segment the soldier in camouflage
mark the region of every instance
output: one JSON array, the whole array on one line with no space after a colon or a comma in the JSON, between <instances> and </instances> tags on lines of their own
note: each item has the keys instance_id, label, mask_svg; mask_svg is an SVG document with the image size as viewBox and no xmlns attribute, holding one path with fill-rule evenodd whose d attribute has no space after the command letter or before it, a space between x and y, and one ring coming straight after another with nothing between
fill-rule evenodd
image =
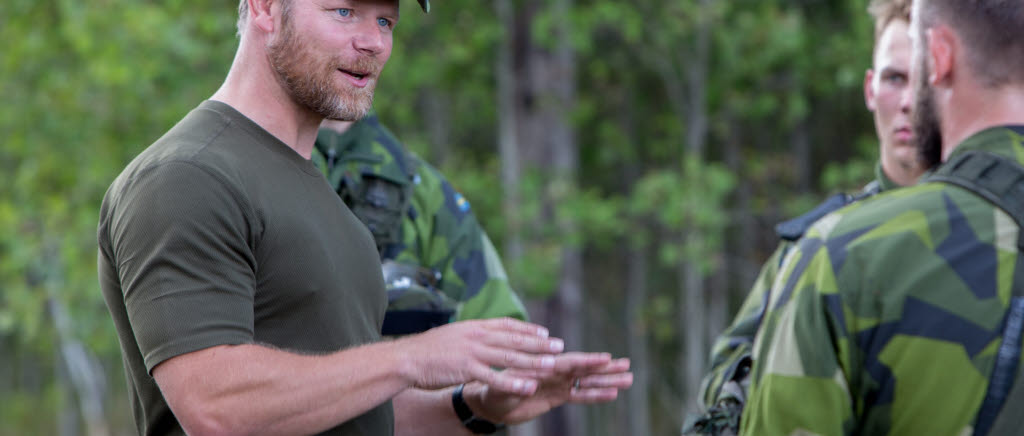
<instances>
[{"instance_id":1,"label":"soldier in camouflage","mask_svg":"<svg viewBox=\"0 0 1024 436\"><path fill-rule=\"evenodd\" d=\"M779 246L763 266L751 290L731 324L715 341L710 357L710 369L702 384L700 396L703 409L700 415L690 417L683 433L728 435L737 433L749 383L749 372L753 361L751 355L754 337L762 321L771 286L778 274L782 260L813 223L824 216L849 204L898 187L912 185L925 170L917 155L910 126L910 101L901 96L910 90L908 79L910 64L910 39L907 33L910 16L910 0L873 0L867 10L874 17L875 39L872 67L865 72L864 87L866 106L873 114L879 145L879 161L875 169L876 178L856 194L836 194L806 214L779 224L775 229L780 238Z\"/></svg>"},{"instance_id":2,"label":"soldier in camouflage","mask_svg":"<svg viewBox=\"0 0 1024 436\"><path fill-rule=\"evenodd\" d=\"M918 434L955 435L1020 434L1024 396L1020 370L1022 327L1024 323L1024 233L1024 50L1024 2L999 0L916 0L912 17L913 58L911 73L915 138L926 162L945 162L916 186L881 194L821 218L785 259L773 284L769 309L755 339L753 375L749 400L742 422L742 435L897 435Z\"/></svg>"},{"instance_id":3,"label":"soldier in camouflage","mask_svg":"<svg viewBox=\"0 0 1024 436\"><path fill-rule=\"evenodd\" d=\"M453 321L502 317L527 318L524 306L510 286L500 259L492 243L471 211L469 202L433 167L405 148L372 112L364 119L355 123L325 121L318 135L313 159L350 209L368 227L377 243L389 296L389 306L384 320L383 333L387 335L411 334Z\"/></svg>"}]
</instances>

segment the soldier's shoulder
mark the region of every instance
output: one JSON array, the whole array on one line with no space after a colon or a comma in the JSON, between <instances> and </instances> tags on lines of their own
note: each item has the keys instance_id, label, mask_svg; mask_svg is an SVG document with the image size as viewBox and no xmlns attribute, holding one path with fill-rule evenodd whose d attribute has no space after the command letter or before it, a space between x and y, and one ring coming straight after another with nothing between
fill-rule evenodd
<instances>
[{"instance_id":1,"label":"soldier's shoulder","mask_svg":"<svg viewBox=\"0 0 1024 436\"><path fill-rule=\"evenodd\" d=\"M852 225L882 223L897 219L905 219L906 214L921 214L931 216L936 209L944 209L943 198L951 195L958 196L967 191L944 183L937 183L931 182L909 187L885 191L852 203L835 214L839 216L839 222Z\"/></svg>"},{"instance_id":2,"label":"soldier's shoulder","mask_svg":"<svg viewBox=\"0 0 1024 436\"><path fill-rule=\"evenodd\" d=\"M824 201L809 211L801 215L782 222L775 226L775 230L778 236L784 241L792 242L800 239L815 222L832 212L836 211L849 204L853 201L853 197L844 193L840 193L829 197Z\"/></svg>"},{"instance_id":3,"label":"soldier's shoulder","mask_svg":"<svg viewBox=\"0 0 1024 436\"><path fill-rule=\"evenodd\" d=\"M455 217L461 222L462 217L470 213L470 203L439 169L424 160L414 152L410 151L407 154L409 163L415 168L414 185L415 195L424 199L431 199L430 203L437 203L441 206L440 210Z\"/></svg>"},{"instance_id":4,"label":"soldier's shoulder","mask_svg":"<svg viewBox=\"0 0 1024 436\"><path fill-rule=\"evenodd\" d=\"M354 139L343 154L343 160L357 166L362 174L371 174L389 179L396 183L407 184L416 171L416 167L410 158L410 153L391 131L378 120L376 116L370 116L352 126Z\"/></svg>"},{"instance_id":5,"label":"soldier's shoulder","mask_svg":"<svg viewBox=\"0 0 1024 436\"><path fill-rule=\"evenodd\" d=\"M949 228L947 223L953 215L971 214L977 211L977 199L969 192L957 187L942 183L925 183L917 186L889 191L855 202L820 219L808 231L806 236L820 240L831 252L864 249L872 250L878 242L904 247L912 240L925 241L920 247L930 247L940 235L934 233Z\"/></svg>"},{"instance_id":6,"label":"soldier's shoulder","mask_svg":"<svg viewBox=\"0 0 1024 436\"><path fill-rule=\"evenodd\" d=\"M863 187L861 191L853 194L843 193L838 193L828 197L814 208L801 215L779 223L775 229L778 236L784 241L794 242L802 238L814 223L828 215L854 204L867 200L887 191L878 180L874 180Z\"/></svg>"},{"instance_id":7,"label":"soldier's shoulder","mask_svg":"<svg viewBox=\"0 0 1024 436\"><path fill-rule=\"evenodd\" d=\"M372 116L359 122L366 124L366 138L371 139L374 146L375 151L379 153L387 153L396 158L408 159L409 152L404 145L400 142L395 134L388 128L382 124L376 116Z\"/></svg>"}]
</instances>

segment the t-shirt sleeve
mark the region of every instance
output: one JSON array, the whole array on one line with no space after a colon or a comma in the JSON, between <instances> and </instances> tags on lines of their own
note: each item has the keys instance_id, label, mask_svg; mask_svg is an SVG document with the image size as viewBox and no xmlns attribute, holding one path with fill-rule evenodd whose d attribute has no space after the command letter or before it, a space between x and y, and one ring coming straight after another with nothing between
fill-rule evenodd
<instances>
[{"instance_id":1,"label":"t-shirt sleeve","mask_svg":"<svg viewBox=\"0 0 1024 436\"><path fill-rule=\"evenodd\" d=\"M128 317L148 371L169 358L218 345L249 343L253 341L253 308L256 264L254 252L255 223L250 207L236 189L208 170L186 162L166 163L137 176L124 185L120 204L111 223L110 239Z\"/></svg>"}]
</instances>

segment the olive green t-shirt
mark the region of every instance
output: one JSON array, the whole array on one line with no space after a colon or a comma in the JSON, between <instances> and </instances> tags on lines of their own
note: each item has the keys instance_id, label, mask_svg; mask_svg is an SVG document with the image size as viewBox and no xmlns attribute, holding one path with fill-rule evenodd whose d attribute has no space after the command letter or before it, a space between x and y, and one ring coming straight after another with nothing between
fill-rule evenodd
<instances>
[{"instance_id":1,"label":"olive green t-shirt","mask_svg":"<svg viewBox=\"0 0 1024 436\"><path fill-rule=\"evenodd\" d=\"M110 187L101 206L98 233L98 266L102 291L119 335L135 419L141 435L183 434L150 373L155 366L172 357L218 345L256 343L301 353L326 353L378 340L387 301L377 251L371 235L338 198L316 166L224 102L206 101L131 162ZM389 435L394 431L391 403L385 403L326 433L341 435Z\"/></svg>"}]
</instances>

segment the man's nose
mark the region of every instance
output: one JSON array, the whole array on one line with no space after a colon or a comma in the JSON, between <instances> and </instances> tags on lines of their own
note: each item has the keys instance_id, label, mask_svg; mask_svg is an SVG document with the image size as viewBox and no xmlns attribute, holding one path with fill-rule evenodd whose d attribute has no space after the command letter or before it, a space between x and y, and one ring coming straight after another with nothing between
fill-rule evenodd
<instances>
[{"instance_id":1,"label":"man's nose","mask_svg":"<svg viewBox=\"0 0 1024 436\"><path fill-rule=\"evenodd\" d=\"M899 108L901 112L905 113L909 113L914 103L914 87L912 84L908 83L901 89L899 97Z\"/></svg>"},{"instance_id":2,"label":"man's nose","mask_svg":"<svg viewBox=\"0 0 1024 436\"><path fill-rule=\"evenodd\" d=\"M386 40L385 36L380 27L375 20L369 20L361 25L358 33L355 37L353 43L355 49L367 55L375 56L381 53L385 48Z\"/></svg>"}]
</instances>

